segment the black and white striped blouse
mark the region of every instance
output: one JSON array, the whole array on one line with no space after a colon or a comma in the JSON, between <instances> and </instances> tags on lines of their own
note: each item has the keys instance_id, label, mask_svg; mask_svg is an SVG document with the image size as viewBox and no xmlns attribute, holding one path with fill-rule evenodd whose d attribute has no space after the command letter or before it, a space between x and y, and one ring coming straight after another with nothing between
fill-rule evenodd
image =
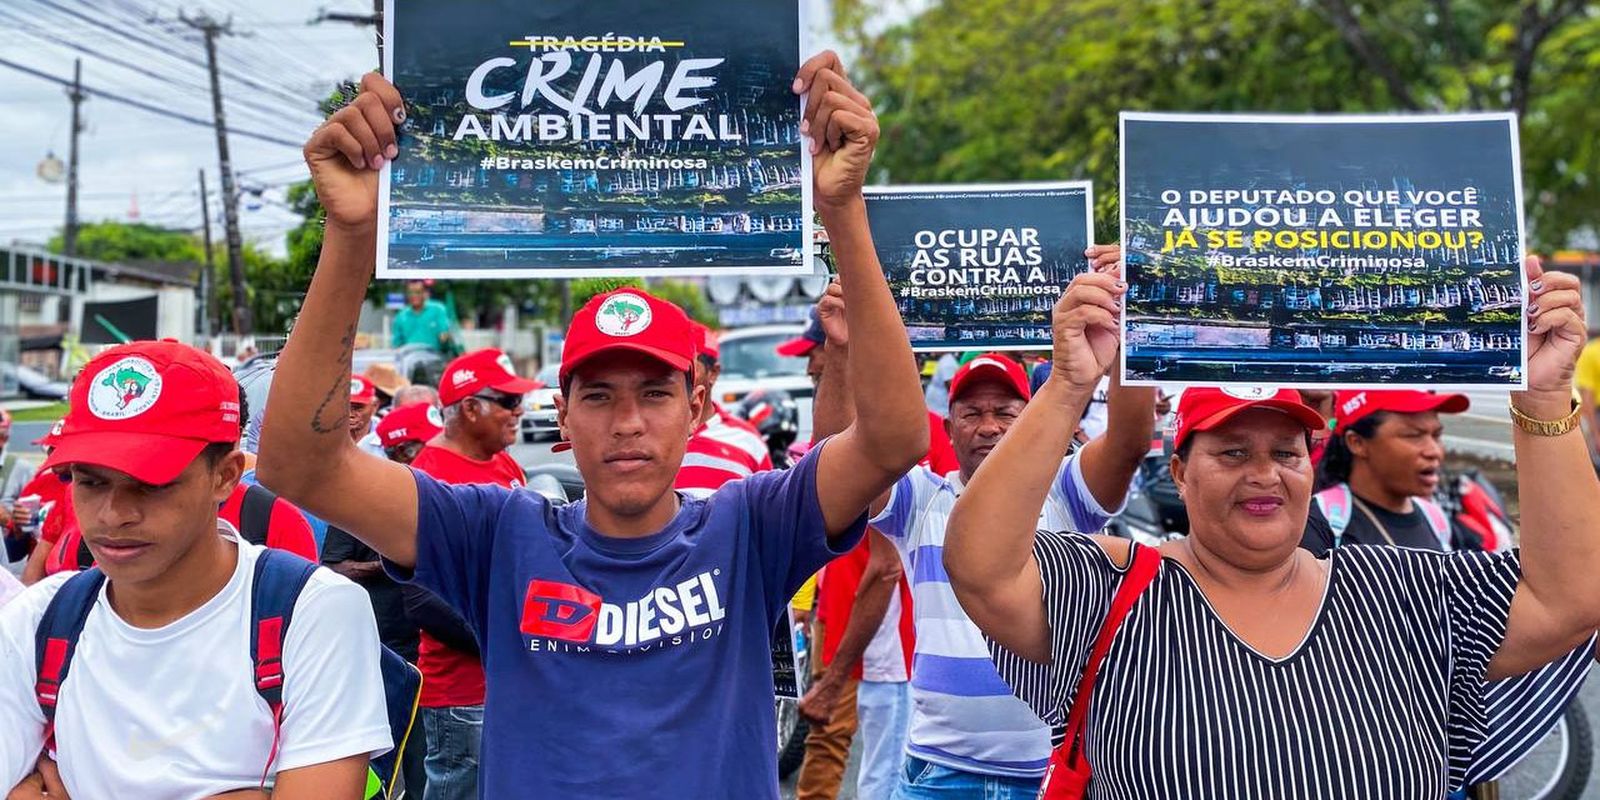
<instances>
[{"instance_id":1,"label":"black and white striped blouse","mask_svg":"<svg viewBox=\"0 0 1600 800\"><path fill-rule=\"evenodd\" d=\"M1182 564L1169 558L1124 622L1101 669L1086 730L1085 755L1093 770L1091 800L1146 798L1411 798L1437 800L1459 784L1485 732L1484 680L1488 663L1502 640L1520 570L1514 554L1450 554L1394 548L1351 546L1333 551L1325 597L1307 636L1286 658L1268 659L1229 631ZM1035 546L1052 634L1052 664L1030 662L990 643L998 669L1017 695L1060 732L1083 666L1122 573L1090 538L1078 534L1039 532Z\"/></svg>"}]
</instances>

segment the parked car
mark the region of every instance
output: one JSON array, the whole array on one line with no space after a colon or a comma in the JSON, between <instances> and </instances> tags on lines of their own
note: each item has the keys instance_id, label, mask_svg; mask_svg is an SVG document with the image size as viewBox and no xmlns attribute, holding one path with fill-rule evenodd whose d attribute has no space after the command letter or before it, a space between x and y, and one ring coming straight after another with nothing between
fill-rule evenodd
<instances>
[{"instance_id":1,"label":"parked car","mask_svg":"<svg viewBox=\"0 0 1600 800\"><path fill-rule=\"evenodd\" d=\"M777 355L776 348L781 344L800 335L805 326L799 324L757 325L723 332L719 337L722 374L713 388L713 400L728 409L756 388L780 389L788 393L799 405L800 425L799 441L809 441L812 428L812 405L815 388L806 373L807 359Z\"/></svg>"},{"instance_id":2,"label":"parked car","mask_svg":"<svg viewBox=\"0 0 1600 800\"><path fill-rule=\"evenodd\" d=\"M8 362L0 362L0 386L8 386L15 385L17 394L22 397L42 400L61 401L66 399L70 391L69 383L52 378L27 366Z\"/></svg>"},{"instance_id":3,"label":"parked car","mask_svg":"<svg viewBox=\"0 0 1600 800\"><path fill-rule=\"evenodd\" d=\"M542 437L549 436L559 436L555 398L559 393L559 361L544 367L535 375L534 380L539 386L525 396L523 414L521 421L521 438L524 443L531 443Z\"/></svg>"}]
</instances>

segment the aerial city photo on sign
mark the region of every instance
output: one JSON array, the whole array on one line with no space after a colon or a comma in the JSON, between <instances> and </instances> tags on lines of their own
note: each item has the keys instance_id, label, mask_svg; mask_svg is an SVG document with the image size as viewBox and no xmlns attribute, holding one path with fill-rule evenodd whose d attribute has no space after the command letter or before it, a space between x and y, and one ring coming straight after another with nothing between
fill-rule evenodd
<instances>
[{"instance_id":1,"label":"aerial city photo on sign","mask_svg":"<svg viewBox=\"0 0 1600 800\"><path fill-rule=\"evenodd\" d=\"M1277 117L1123 113L1122 220L1129 288L1125 318L1125 377L1130 383L1522 387L1524 379L1523 223L1515 117L1505 114L1410 117Z\"/></svg>"},{"instance_id":2,"label":"aerial city photo on sign","mask_svg":"<svg viewBox=\"0 0 1600 800\"><path fill-rule=\"evenodd\" d=\"M809 271L809 160L799 134L800 101L788 88L799 64L801 18L796 0L759 0L739 4L702 0L667 5L638 1L598 4L564 0L533 5L505 0L474 4L472 14L440 0L399 4L388 0L387 73L407 100L408 115L399 156L383 174L379 272L390 277L535 277Z\"/></svg>"},{"instance_id":3,"label":"aerial city photo on sign","mask_svg":"<svg viewBox=\"0 0 1600 800\"><path fill-rule=\"evenodd\" d=\"M1091 238L1092 188L1088 182L1029 183L868 187L866 194L874 243L915 350L1032 350L1048 348L1051 335L1050 315L1063 287L1088 267L1084 252Z\"/></svg>"}]
</instances>

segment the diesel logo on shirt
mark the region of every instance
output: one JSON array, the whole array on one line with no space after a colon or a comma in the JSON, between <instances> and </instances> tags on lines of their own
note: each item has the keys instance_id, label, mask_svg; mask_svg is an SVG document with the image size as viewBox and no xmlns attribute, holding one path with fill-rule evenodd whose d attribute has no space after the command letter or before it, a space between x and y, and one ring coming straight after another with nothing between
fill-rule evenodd
<instances>
[{"instance_id":1,"label":"diesel logo on shirt","mask_svg":"<svg viewBox=\"0 0 1600 800\"><path fill-rule=\"evenodd\" d=\"M530 580L526 594L520 627L521 632L533 636L589 644L610 648L620 646L627 648L654 643L664 637L675 636L691 629L723 620L726 613L713 578L722 572L718 569L701 573L671 586L662 586L645 592L640 599L620 604L605 603L600 596L578 586L546 580Z\"/></svg>"}]
</instances>

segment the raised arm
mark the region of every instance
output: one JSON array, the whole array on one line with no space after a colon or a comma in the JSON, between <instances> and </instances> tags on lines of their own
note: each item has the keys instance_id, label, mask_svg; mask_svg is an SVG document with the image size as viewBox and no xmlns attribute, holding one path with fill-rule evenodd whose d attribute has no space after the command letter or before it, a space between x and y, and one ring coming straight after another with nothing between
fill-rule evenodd
<instances>
[{"instance_id":1,"label":"raised arm","mask_svg":"<svg viewBox=\"0 0 1600 800\"><path fill-rule=\"evenodd\" d=\"M842 287L836 279L828 287L823 297L817 302L816 310L827 340L822 346L822 369L816 385L813 407L813 442L841 433L850 426L854 418L854 409L849 380L848 362L848 328L844 320L844 304Z\"/></svg>"},{"instance_id":2,"label":"raised arm","mask_svg":"<svg viewBox=\"0 0 1600 800\"><path fill-rule=\"evenodd\" d=\"M1514 426L1513 437L1522 520L1520 545L1522 576L1513 599L1505 639L1490 664L1491 679L1515 675L1548 663L1576 647L1600 625L1600 526L1600 489L1582 433L1575 428L1559 436L1534 435ZM1536 257L1528 260L1530 316L1528 332L1528 392L1512 393L1513 408L1534 420L1559 421L1572 414L1573 378L1576 359L1585 342L1586 328L1578 278L1565 273L1543 271Z\"/></svg>"},{"instance_id":3,"label":"raised arm","mask_svg":"<svg viewBox=\"0 0 1600 800\"><path fill-rule=\"evenodd\" d=\"M869 100L850 84L836 55L827 51L804 64L794 86L808 97L802 131L812 140L815 206L828 232L842 287L849 299L844 312L850 333L848 368L850 385L873 388L870 403L852 397L855 421L822 449L818 466L818 495L829 534L842 533L867 510L869 504L918 461L927 449L928 433L918 374L907 335L873 247L861 190L879 131Z\"/></svg>"},{"instance_id":4,"label":"raised arm","mask_svg":"<svg viewBox=\"0 0 1600 800\"><path fill-rule=\"evenodd\" d=\"M1001 645L1027 659L1043 663L1051 660L1049 629L1042 600L1042 582L1032 549L1038 518L1059 465L1098 380L1117 356L1119 303L1124 287L1116 273L1087 272L1075 279L1053 311L1053 365L1051 375L977 471L949 517L943 561L958 600L979 628Z\"/></svg>"},{"instance_id":5,"label":"raised arm","mask_svg":"<svg viewBox=\"0 0 1600 800\"><path fill-rule=\"evenodd\" d=\"M882 623L903 573L901 557L895 545L879 532L869 529L867 536L869 551L868 561L860 579L848 619L833 658L800 701L799 710L807 719L820 724L829 720L838 698Z\"/></svg>"},{"instance_id":6,"label":"raised arm","mask_svg":"<svg viewBox=\"0 0 1600 800\"><path fill-rule=\"evenodd\" d=\"M1113 367L1107 402L1108 418L1105 432L1084 446L1080 459L1081 472L1090 491L1101 508L1112 512L1122 506L1135 473L1149 451L1154 428L1157 391L1154 387L1123 387L1119 370ZM1116 245L1095 245L1087 250L1093 271L1119 275L1118 266L1122 249Z\"/></svg>"},{"instance_id":7,"label":"raised arm","mask_svg":"<svg viewBox=\"0 0 1600 800\"><path fill-rule=\"evenodd\" d=\"M320 199L327 212L326 231L319 262L290 339L279 358L264 419L257 468L259 480L282 497L364 541L390 560L407 567L414 564L417 522L417 492L409 469L359 450L349 437L347 426L351 361L357 322L375 260L378 171L396 152L395 123L404 116L400 95L388 81L369 73L355 102L336 113L315 132L303 151Z\"/></svg>"}]
</instances>

